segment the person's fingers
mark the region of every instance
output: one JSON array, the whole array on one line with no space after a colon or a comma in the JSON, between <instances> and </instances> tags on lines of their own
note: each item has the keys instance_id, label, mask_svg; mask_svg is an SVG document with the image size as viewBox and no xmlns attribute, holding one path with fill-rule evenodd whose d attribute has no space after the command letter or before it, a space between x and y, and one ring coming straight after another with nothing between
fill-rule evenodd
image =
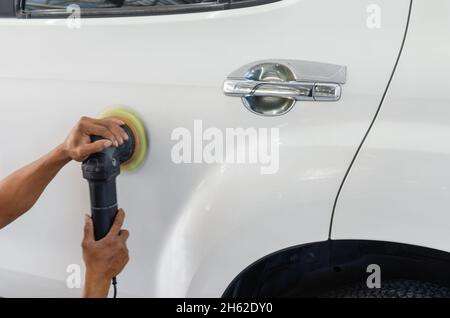
<instances>
[{"instance_id":1,"label":"person's fingers","mask_svg":"<svg viewBox=\"0 0 450 318\"><path fill-rule=\"evenodd\" d=\"M114 118L108 118L103 120L104 122L113 133L118 137L121 136L119 137L123 140L127 140L128 138L128 136L124 129L121 126L126 124L122 121Z\"/></svg>"},{"instance_id":2,"label":"person's fingers","mask_svg":"<svg viewBox=\"0 0 450 318\"><path fill-rule=\"evenodd\" d=\"M79 155L81 158L85 158L94 153L99 152L111 146L112 142L110 140L102 139L104 140L99 140L91 143L85 144L80 146L79 151Z\"/></svg>"},{"instance_id":3,"label":"person's fingers","mask_svg":"<svg viewBox=\"0 0 450 318\"><path fill-rule=\"evenodd\" d=\"M112 134L113 133L118 142L121 144L123 143L123 140L127 140L128 135L125 131L120 125L124 125L123 121L117 119L111 118L106 118L104 119L98 119L95 121L96 125L102 126L109 130Z\"/></svg>"},{"instance_id":4,"label":"person's fingers","mask_svg":"<svg viewBox=\"0 0 450 318\"><path fill-rule=\"evenodd\" d=\"M113 125L113 126L121 136L123 140L128 140L128 135L125 130L121 126L116 124L115 122Z\"/></svg>"},{"instance_id":5,"label":"person's fingers","mask_svg":"<svg viewBox=\"0 0 450 318\"><path fill-rule=\"evenodd\" d=\"M128 230L124 229L121 229L119 233L119 237L121 238L123 242L126 242L128 239L130 234Z\"/></svg>"},{"instance_id":6,"label":"person's fingers","mask_svg":"<svg viewBox=\"0 0 450 318\"><path fill-rule=\"evenodd\" d=\"M126 125L125 124L124 122L118 119L114 118L110 118L111 121L119 126L121 134L124 140L128 140L129 138L128 134L126 132L123 128L122 126Z\"/></svg>"},{"instance_id":7,"label":"person's fingers","mask_svg":"<svg viewBox=\"0 0 450 318\"><path fill-rule=\"evenodd\" d=\"M121 120L117 118L113 117L109 117L108 119L116 123L121 126L124 125L126 125L124 124L126 123Z\"/></svg>"},{"instance_id":8,"label":"person's fingers","mask_svg":"<svg viewBox=\"0 0 450 318\"><path fill-rule=\"evenodd\" d=\"M113 224L108 234L107 233L107 237L115 236L119 235L120 231L124 221L125 215L124 210L119 208L117 213Z\"/></svg>"},{"instance_id":9,"label":"person's fingers","mask_svg":"<svg viewBox=\"0 0 450 318\"><path fill-rule=\"evenodd\" d=\"M98 125L93 123L92 124L86 125L84 132L87 135L96 135L111 140L114 146L118 146L118 141L114 133L106 127L102 125Z\"/></svg>"},{"instance_id":10,"label":"person's fingers","mask_svg":"<svg viewBox=\"0 0 450 318\"><path fill-rule=\"evenodd\" d=\"M119 144L123 144L125 138L126 132L117 124L110 121L110 122L108 125L108 129L113 133L117 140L118 140Z\"/></svg>"},{"instance_id":11,"label":"person's fingers","mask_svg":"<svg viewBox=\"0 0 450 318\"><path fill-rule=\"evenodd\" d=\"M85 216L84 232L84 236L83 240L87 242L94 241L94 234L92 218L90 216L86 215Z\"/></svg>"}]
</instances>

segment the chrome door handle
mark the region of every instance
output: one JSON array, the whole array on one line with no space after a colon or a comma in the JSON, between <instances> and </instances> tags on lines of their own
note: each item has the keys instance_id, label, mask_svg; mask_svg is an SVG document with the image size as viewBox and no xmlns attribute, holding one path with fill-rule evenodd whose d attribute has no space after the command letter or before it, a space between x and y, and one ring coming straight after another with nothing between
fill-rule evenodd
<instances>
[{"instance_id":1,"label":"chrome door handle","mask_svg":"<svg viewBox=\"0 0 450 318\"><path fill-rule=\"evenodd\" d=\"M271 116L281 115L286 113L292 108L296 101L336 101L340 99L341 95L341 84L344 84L346 79L346 67L337 65L303 61L279 60L268 60L249 64L230 74L224 83L223 90L225 95L241 97L244 104L249 110L260 115Z\"/></svg>"},{"instance_id":2,"label":"chrome door handle","mask_svg":"<svg viewBox=\"0 0 450 318\"><path fill-rule=\"evenodd\" d=\"M289 82L270 82L247 80L226 80L224 84L224 91L225 95L242 97L247 96L265 96L276 97L293 98L297 100L316 101L336 101L340 99L341 92L341 88L339 84L331 83L312 83L291 81Z\"/></svg>"},{"instance_id":3,"label":"chrome door handle","mask_svg":"<svg viewBox=\"0 0 450 318\"><path fill-rule=\"evenodd\" d=\"M312 85L294 82L269 82L249 80L245 79L241 80L226 80L224 84L224 91L225 95L242 97L250 95L253 96L266 96L279 97L294 98L298 100L304 99L308 99L312 97Z\"/></svg>"}]
</instances>

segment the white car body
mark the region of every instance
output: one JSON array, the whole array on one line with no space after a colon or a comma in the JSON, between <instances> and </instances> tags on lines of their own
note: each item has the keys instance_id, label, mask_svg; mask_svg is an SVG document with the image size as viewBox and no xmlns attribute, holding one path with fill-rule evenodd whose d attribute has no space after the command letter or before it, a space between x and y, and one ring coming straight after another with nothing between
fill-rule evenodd
<instances>
[{"instance_id":1,"label":"white car body","mask_svg":"<svg viewBox=\"0 0 450 318\"><path fill-rule=\"evenodd\" d=\"M373 28L368 21L374 9L372 0L285 0L258 6L219 11L154 16L104 17L82 19L80 29L68 29L66 19L0 18L0 85L1 131L0 178L60 144L79 116L96 116L109 105L123 105L137 111L149 132L149 156L142 168L118 178L118 204L126 210L126 227L132 233L129 240L130 262L118 279L120 296L155 297L220 297L235 278L251 264L267 255L293 246L335 239L378 240L412 244L450 252L448 225L450 221L450 179L447 172L449 109L447 72L449 51L449 4L442 0L430 4L424 0L414 0L407 38L389 89L385 92L398 58L406 28L410 5L408 0L376 0L374 11L380 9L381 25ZM80 164L73 162L62 170L29 213L0 231L0 296L78 297L81 289L67 287L68 265L82 263L80 246L84 214L90 210L87 185L81 174ZM347 77L340 100L334 103L299 101L288 114L275 117L265 117L249 112L238 98L225 96L222 91L223 82L231 72L248 63L267 59L287 59L337 64L347 66ZM171 157L173 130L181 126L193 131L194 120L202 120L204 127L230 128L275 127L279 129L279 170L273 174L260 174L260 165L240 164L174 163ZM334 210L335 198L343 182L342 188Z\"/></svg>"}]
</instances>

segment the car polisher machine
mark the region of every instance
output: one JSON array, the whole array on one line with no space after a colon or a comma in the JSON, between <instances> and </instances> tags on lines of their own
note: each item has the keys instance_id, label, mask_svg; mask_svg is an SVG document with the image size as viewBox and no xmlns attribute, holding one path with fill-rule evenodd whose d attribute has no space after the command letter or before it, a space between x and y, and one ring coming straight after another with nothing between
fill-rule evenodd
<instances>
[{"instance_id":1,"label":"car polisher machine","mask_svg":"<svg viewBox=\"0 0 450 318\"><path fill-rule=\"evenodd\" d=\"M122 127L128 135L128 140L124 140L123 144L117 147L109 147L97 153L91 155L83 161L82 166L83 177L88 181L90 197L91 212L94 228L94 235L96 240L102 239L109 231L115 219L118 209L116 183L117 176L123 171L132 171L137 169L145 160L147 154L148 144L146 130L142 122L136 114L129 110L124 108L111 108L101 115L102 118L115 118L120 120L125 123ZM91 139L92 142L105 138L93 135ZM112 282L114 286L114 298L116 295L116 281L115 276Z\"/></svg>"}]
</instances>

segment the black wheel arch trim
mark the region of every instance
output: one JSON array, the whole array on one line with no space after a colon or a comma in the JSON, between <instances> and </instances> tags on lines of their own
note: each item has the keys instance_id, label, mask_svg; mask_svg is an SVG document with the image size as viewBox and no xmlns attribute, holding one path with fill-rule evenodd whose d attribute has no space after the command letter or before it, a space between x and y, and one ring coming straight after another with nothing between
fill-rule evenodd
<instances>
[{"instance_id":1,"label":"black wheel arch trim","mask_svg":"<svg viewBox=\"0 0 450 318\"><path fill-rule=\"evenodd\" d=\"M358 240L328 240L290 247L270 254L258 260L239 273L226 289L222 296L227 298L256 297L314 297L332 289L352 283L365 282L370 273L367 272L367 266L371 264L379 264L381 271L381 282L386 279L409 279L433 283L450 288L450 253L443 251L415 245L384 241Z\"/></svg>"}]
</instances>

